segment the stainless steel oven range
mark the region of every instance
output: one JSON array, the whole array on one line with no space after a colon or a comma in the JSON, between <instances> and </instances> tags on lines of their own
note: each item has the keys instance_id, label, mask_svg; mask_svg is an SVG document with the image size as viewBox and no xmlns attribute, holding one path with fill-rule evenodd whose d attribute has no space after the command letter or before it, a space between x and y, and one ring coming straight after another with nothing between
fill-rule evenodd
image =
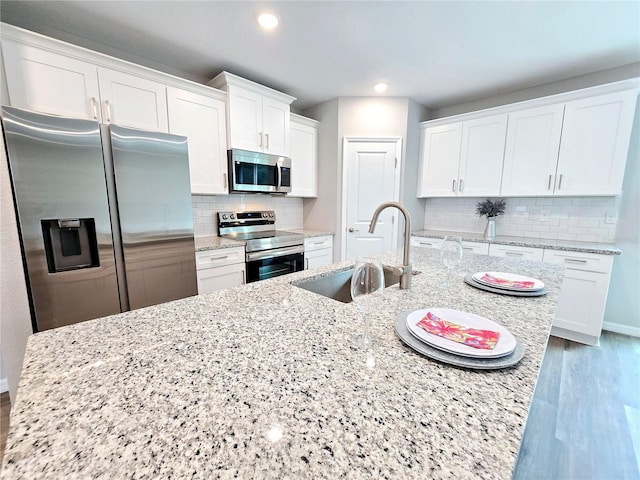
<instances>
[{"instance_id":1,"label":"stainless steel oven range","mask_svg":"<svg viewBox=\"0 0 640 480\"><path fill-rule=\"evenodd\" d=\"M276 216L274 211L248 211L242 212L220 211L218 215L218 228L220 236L246 242L246 281L249 283L299 271L304 269L304 235L292 232L275 230Z\"/></svg>"}]
</instances>

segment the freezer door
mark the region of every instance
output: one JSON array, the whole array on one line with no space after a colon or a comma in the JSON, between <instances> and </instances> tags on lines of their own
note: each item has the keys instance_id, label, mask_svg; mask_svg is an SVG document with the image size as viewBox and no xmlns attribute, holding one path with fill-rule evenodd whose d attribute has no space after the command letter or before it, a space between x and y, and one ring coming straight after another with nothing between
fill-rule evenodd
<instances>
[{"instance_id":1,"label":"freezer door","mask_svg":"<svg viewBox=\"0 0 640 480\"><path fill-rule=\"evenodd\" d=\"M197 284L189 169L188 164L187 141L185 137L154 132L146 132L112 125L110 129L116 192L129 304L130 308L134 309L178 299L197 294Z\"/></svg>"},{"instance_id":2,"label":"freezer door","mask_svg":"<svg viewBox=\"0 0 640 480\"><path fill-rule=\"evenodd\" d=\"M35 330L40 331L121 312L118 292L101 141L99 126L96 122L43 115L8 107L2 107L2 120L17 211Z\"/></svg>"}]
</instances>

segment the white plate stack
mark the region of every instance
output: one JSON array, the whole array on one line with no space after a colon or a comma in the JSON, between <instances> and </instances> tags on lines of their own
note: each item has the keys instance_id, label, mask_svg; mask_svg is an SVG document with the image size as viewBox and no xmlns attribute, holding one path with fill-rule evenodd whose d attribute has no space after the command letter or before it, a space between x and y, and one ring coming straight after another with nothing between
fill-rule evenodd
<instances>
[{"instance_id":1,"label":"white plate stack","mask_svg":"<svg viewBox=\"0 0 640 480\"><path fill-rule=\"evenodd\" d=\"M547 293L545 285L542 281L535 278L517 274L505 272L490 272L482 271L471 275L467 275L464 280L468 284L479 289L501 294L519 296L540 296Z\"/></svg>"}]
</instances>

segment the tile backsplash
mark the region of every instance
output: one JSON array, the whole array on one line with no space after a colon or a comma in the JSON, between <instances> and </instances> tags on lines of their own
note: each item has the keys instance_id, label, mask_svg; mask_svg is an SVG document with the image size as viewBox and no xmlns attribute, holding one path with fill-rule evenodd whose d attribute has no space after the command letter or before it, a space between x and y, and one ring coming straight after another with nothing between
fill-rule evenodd
<instances>
[{"instance_id":1,"label":"tile backsplash","mask_svg":"<svg viewBox=\"0 0 640 480\"><path fill-rule=\"evenodd\" d=\"M291 198L257 194L235 195L218 196L192 195L192 202L195 237L218 235L217 218L217 212L223 210L227 211L244 210L274 210L276 214L276 225L279 230L303 228L303 202L301 198Z\"/></svg>"},{"instance_id":2,"label":"tile backsplash","mask_svg":"<svg viewBox=\"0 0 640 480\"><path fill-rule=\"evenodd\" d=\"M506 198L505 214L496 218L496 230L498 235L519 236L539 238L609 243L614 242L620 201L620 197L575 197L535 198L524 197L520 198ZM426 200L424 225L424 229L449 230L467 232L483 233L487 222L486 217L480 218L475 212L476 204L486 198L434 198Z\"/></svg>"}]
</instances>

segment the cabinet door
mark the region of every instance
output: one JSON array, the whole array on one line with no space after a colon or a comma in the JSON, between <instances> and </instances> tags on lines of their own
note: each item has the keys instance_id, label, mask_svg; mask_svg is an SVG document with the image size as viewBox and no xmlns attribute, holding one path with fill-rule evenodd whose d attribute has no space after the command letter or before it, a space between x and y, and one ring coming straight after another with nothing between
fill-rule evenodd
<instances>
[{"instance_id":1,"label":"cabinet door","mask_svg":"<svg viewBox=\"0 0 640 480\"><path fill-rule=\"evenodd\" d=\"M528 195L545 196L553 194L564 110L564 103L525 110L509 114L506 141L501 191L502 196L524 196Z\"/></svg>"},{"instance_id":2,"label":"cabinet door","mask_svg":"<svg viewBox=\"0 0 640 480\"><path fill-rule=\"evenodd\" d=\"M424 128L421 133L421 170L418 197L457 196L458 165L459 165L462 134L462 123L453 123L453 124Z\"/></svg>"},{"instance_id":3,"label":"cabinet door","mask_svg":"<svg viewBox=\"0 0 640 480\"><path fill-rule=\"evenodd\" d=\"M499 195L501 182L507 121L507 115L503 114L464 122L462 129L462 142L458 186L458 194L465 196Z\"/></svg>"},{"instance_id":4,"label":"cabinet door","mask_svg":"<svg viewBox=\"0 0 640 480\"><path fill-rule=\"evenodd\" d=\"M43 113L101 121L97 69L95 65L55 53L3 39L2 44L10 103L13 106Z\"/></svg>"},{"instance_id":5,"label":"cabinet door","mask_svg":"<svg viewBox=\"0 0 640 480\"><path fill-rule=\"evenodd\" d=\"M168 125L166 95L166 87L162 84L140 77L105 68L99 68L98 72L101 98L103 110L103 120L107 123L144 130L168 132Z\"/></svg>"},{"instance_id":6,"label":"cabinet door","mask_svg":"<svg viewBox=\"0 0 640 480\"><path fill-rule=\"evenodd\" d=\"M544 249L520 246L516 246L496 244L490 244L489 249L489 255L503 257L529 260L542 261L543 257Z\"/></svg>"},{"instance_id":7,"label":"cabinet door","mask_svg":"<svg viewBox=\"0 0 640 480\"><path fill-rule=\"evenodd\" d=\"M227 113L228 125L228 142L229 148L235 148L252 151L262 151L265 140L262 130L262 103L263 99L262 95L231 85L228 88L228 109Z\"/></svg>"},{"instance_id":8,"label":"cabinet door","mask_svg":"<svg viewBox=\"0 0 640 480\"><path fill-rule=\"evenodd\" d=\"M192 194L228 194L227 181L226 128L225 113L225 103L217 99L172 87L167 87L167 101L170 133L187 136L188 140L188 146L191 188Z\"/></svg>"},{"instance_id":9,"label":"cabinet door","mask_svg":"<svg viewBox=\"0 0 640 480\"><path fill-rule=\"evenodd\" d=\"M230 288L244 284L246 275L245 264L237 264L205 269L197 271L198 294L203 294L227 288Z\"/></svg>"},{"instance_id":10,"label":"cabinet door","mask_svg":"<svg viewBox=\"0 0 640 480\"><path fill-rule=\"evenodd\" d=\"M557 172L555 195L614 195L620 193L628 151L637 95L637 91L633 90L599 96L566 103Z\"/></svg>"},{"instance_id":11,"label":"cabinet door","mask_svg":"<svg viewBox=\"0 0 640 480\"><path fill-rule=\"evenodd\" d=\"M292 190L288 194L289 197L317 197L317 128L291 121L291 159L292 163L291 178Z\"/></svg>"},{"instance_id":12,"label":"cabinet door","mask_svg":"<svg viewBox=\"0 0 640 480\"><path fill-rule=\"evenodd\" d=\"M328 249L324 249L307 252L305 250L305 270L316 268L327 265L330 265L332 262L332 248Z\"/></svg>"},{"instance_id":13,"label":"cabinet door","mask_svg":"<svg viewBox=\"0 0 640 480\"><path fill-rule=\"evenodd\" d=\"M288 157L290 156L290 108L288 104L276 101L267 97L263 97L263 123L262 128L264 152Z\"/></svg>"},{"instance_id":14,"label":"cabinet door","mask_svg":"<svg viewBox=\"0 0 640 480\"><path fill-rule=\"evenodd\" d=\"M606 274L567 269L564 276L563 282L559 296L553 326L595 337L599 337L601 331L608 290L610 275Z\"/></svg>"}]
</instances>

